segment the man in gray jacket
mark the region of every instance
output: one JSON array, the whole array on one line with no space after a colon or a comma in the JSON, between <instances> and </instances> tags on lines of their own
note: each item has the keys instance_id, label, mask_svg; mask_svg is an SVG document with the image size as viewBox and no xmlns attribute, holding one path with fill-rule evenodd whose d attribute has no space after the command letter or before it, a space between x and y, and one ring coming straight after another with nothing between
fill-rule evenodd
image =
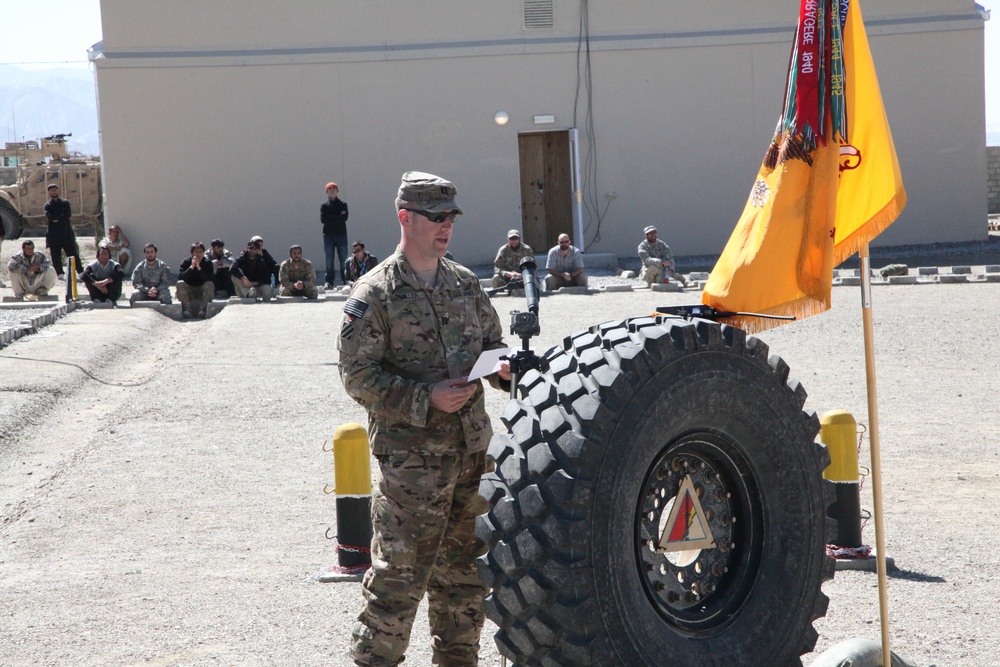
<instances>
[{"instance_id":1,"label":"man in gray jacket","mask_svg":"<svg viewBox=\"0 0 1000 667\"><path fill-rule=\"evenodd\" d=\"M130 304L135 305L136 301L157 300L162 304L171 304L171 298L169 288L169 279L170 269L165 263L157 259L157 248L153 243L147 243L143 250L146 259L136 266L132 274L132 280L135 290L130 297Z\"/></svg>"}]
</instances>

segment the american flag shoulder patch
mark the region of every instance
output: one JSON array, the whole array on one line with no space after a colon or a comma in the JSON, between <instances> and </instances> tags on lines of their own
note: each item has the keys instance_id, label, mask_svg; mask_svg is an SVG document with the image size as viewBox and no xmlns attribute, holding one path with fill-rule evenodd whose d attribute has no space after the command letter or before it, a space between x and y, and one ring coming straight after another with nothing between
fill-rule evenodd
<instances>
[{"instance_id":1,"label":"american flag shoulder patch","mask_svg":"<svg viewBox=\"0 0 1000 667\"><path fill-rule=\"evenodd\" d=\"M364 301L354 297L350 297L344 305L343 311L349 318L352 321L363 316L369 305Z\"/></svg>"}]
</instances>

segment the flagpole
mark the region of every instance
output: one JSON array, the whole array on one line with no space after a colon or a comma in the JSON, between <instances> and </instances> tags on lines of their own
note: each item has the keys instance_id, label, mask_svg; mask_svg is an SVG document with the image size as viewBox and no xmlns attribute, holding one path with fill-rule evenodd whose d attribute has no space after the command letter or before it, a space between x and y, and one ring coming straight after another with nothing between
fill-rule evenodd
<instances>
[{"instance_id":1,"label":"flagpole","mask_svg":"<svg viewBox=\"0 0 1000 667\"><path fill-rule=\"evenodd\" d=\"M891 665L891 656L889 630L887 576L883 512L880 445L874 348L874 340L871 298L871 278L869 247L867 242L861 246L859 253L861 266L862 306L867 387L872 483L876 544L876 556L879 596L882 649L882 665L887 667Z\"/></svg>"}]
</instances>

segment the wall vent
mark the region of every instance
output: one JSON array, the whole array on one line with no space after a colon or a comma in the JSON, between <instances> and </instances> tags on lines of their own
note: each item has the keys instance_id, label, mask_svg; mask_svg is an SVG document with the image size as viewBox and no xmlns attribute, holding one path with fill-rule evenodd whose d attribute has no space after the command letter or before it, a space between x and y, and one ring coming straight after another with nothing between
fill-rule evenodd
<instances>
[{"instance_id":1,"label":"wall vent","mask_svg":"<svg viewBox=\"0 0 1000 667\"><path fill-rule=\"evenodd\" d=\"M549 29L553 28L553 0L524 0L524 27L527 30L540 29Z\"/></svg>"}]
</instances>

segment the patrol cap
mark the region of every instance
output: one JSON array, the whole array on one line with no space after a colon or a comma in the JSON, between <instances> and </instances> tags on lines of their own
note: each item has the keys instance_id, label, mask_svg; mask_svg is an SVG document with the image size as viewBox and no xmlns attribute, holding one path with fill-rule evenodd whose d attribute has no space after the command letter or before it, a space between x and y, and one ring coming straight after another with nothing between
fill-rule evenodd
<instances>
[{"instance_id":1,"label":"patrol cap","mask_svg":"<svg viewBox=\"0 0 1000 667\"><path fill-rule=\"evenodd\" d=\"M457 191L453 183L435 175L416 171L409 171L403 174L401 183L396 200L397 209L412 208L430 212L453 211L462 215L462 210L455 201Z\"/></svg>"},{"instance_id":2,"label":"patrol cap","mask_svg":"<svg viewBox=\"0 0 1000 667\"><path fill-rule=\"evenodd\" d=\"M507 237L508 239L513 238L520 238L520 234L518 230L516 229L510 229L508 232Z\"/></svg>"},{"instance_id":3,"label":"patrol cap","mask_svg":"<svg viewBox=\"0 0 1000 667\"><path fill-rule=\"evenodd\" d=\"M57 188L59 187L58 184L54 183L50 183L47 187L47 190L49 190L53 188Z\"/></svg>"},{"instance_id":4,"label":"patrol cap","mask_svg":"<svg viewBox=\"0 0 1000 667\"><path fill-rule=\"evenodd\" d=\"M644 230L644 234L649 234L653 232L656 232L657 230L654 226L650 225L646 226Z\"/></svg>"},{"instance_id":5,"label":"patrol cap","mask_svg":"<svg viewBox=\"0 0 1000 667\"><path fill-rule=\"evenodd\" d=\"M260 235L256 235L252 237L251 236L250 243L260 242L263 243L263 239Z\"/></svg>"}]
</instances>

